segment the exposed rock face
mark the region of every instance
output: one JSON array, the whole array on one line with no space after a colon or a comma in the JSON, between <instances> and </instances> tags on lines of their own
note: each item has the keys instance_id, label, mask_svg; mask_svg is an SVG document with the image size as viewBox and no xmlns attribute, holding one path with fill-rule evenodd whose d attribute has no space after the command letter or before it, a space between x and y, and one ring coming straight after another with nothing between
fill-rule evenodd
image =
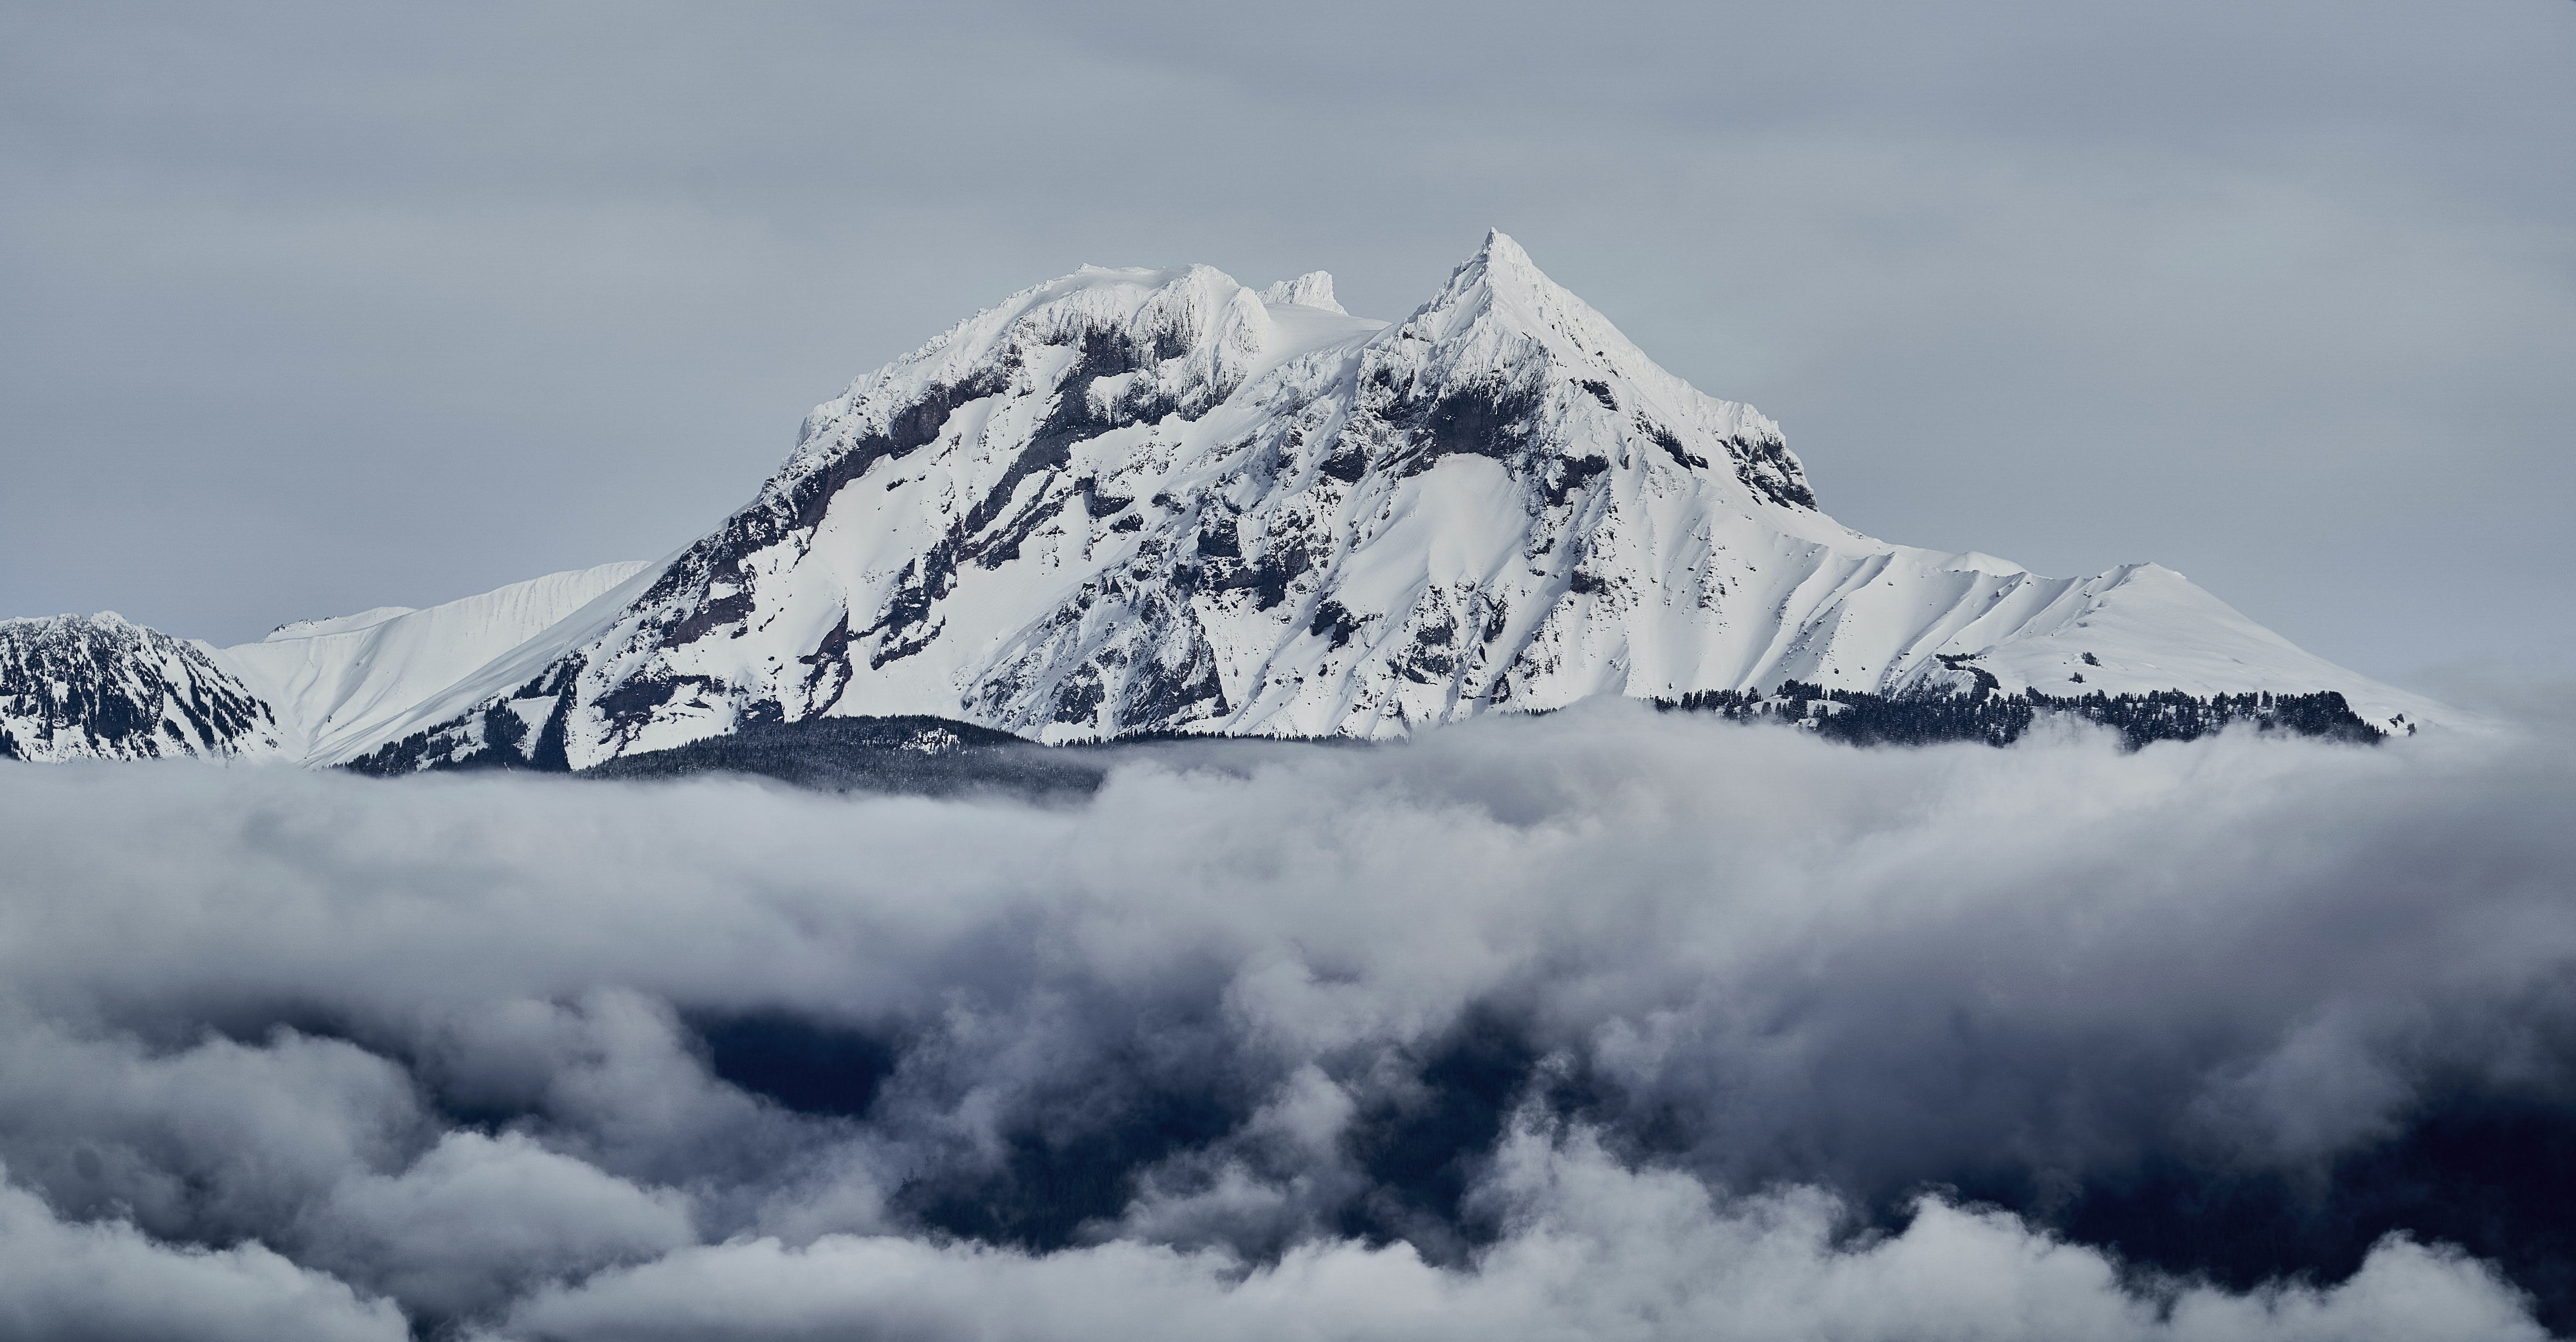
<instances>
[{"instance_id":1,"label":"exposed rock face","mask_svg":"<svg viewBox=\"0 0 2576 1342\"><path fill-rule=\"evenodd\" d=\"M215 758L276 754L280 734L272 708L216 663L209 649L127 621L115 614L0 620L0 757L46 762L86 759Z\"/></svg>"},{"instance_id":2,"label":"exposed rock face","mask_svg":"<svg viewBox=\"0 0 2576 1342\"><path fill-rule=\"evenodd\" d=\"M1347 317L1320 272L1257 293L1212 270L1085 271L1024 291L854 385L808 417L798 448L755 500L664 568L641 596L579 637L422 705L366 763L390 771L486 758L579 768L764 722L916 714L963 720L1053 742L1161 731L1376 738L1492 710L1552 709L1601 692L1659 699L1798 681L1877 694L1986 687L2064 692L2345 693L2374 722L2417 704L2294 648L2166 570L2139 564L2087 579L2044 579L1986 556L1943 554L1880 543L1824 517L1776 425L1746 406L1705 396L1662 369L1497 233L1418 311L1394 326Z\"/></svg>"}]
</instances>

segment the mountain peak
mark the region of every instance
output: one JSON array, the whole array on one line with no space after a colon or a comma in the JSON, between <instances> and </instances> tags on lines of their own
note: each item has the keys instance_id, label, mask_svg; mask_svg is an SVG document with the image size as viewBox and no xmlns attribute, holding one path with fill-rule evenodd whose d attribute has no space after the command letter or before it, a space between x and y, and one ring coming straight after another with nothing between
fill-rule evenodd
<instances>
[{"instance_id":1,"label":"mountain peak","mask_svg":"<svg viewBox=\"0 0 2576 1342\"><path fill-rule=\"evenodd\" d=\"M1489 228L1488 233L1470 262L1513 271L1525 271L1545 283L1545 276L1540 273L1524 248L1508 235L1496 228Z\"/></svg>"},{"instance_id":2,"label":"mountain peak","mask_svg":"<svg viewBox=\"0 0 2576 1342\"><path fill-rule=\"evenodd\" d=\"M1454 270L1448 291L1464 295L1480 288L1492 294L1549 309L1574 308L1599 321L1599 314L1545 273L1520 244L1499 230L1490 230L1475 252Z\"/></svg>"},{"instance_id":3,"label":"mountain peak","mask_svg":"<svg viewBox=\"0 0 2576 1342\"><path fill-rule=\"evenodd\" d=\"M1497 229L1490 229L1478 249L1453 269L1448 283L1426 308L1452 306L1481 294L1499 295L1553 302L1560 299L1573 300L1573 296L1547 276L1516 241Z\"/></svg>"},{"instance_id":4,"label":"mountain peak","mask_svg":"<svg viewBox=\"0 0 2576 1342\"><path fill-rule=\"evenodd\" d=\"M1518 243L1499 230L1490 230L1480 247L1454 270L1441 291L1404 323L1409 333L1438 345L1475 340L1478 332L1523 338L1503 343L1516 346L1535 340L1565 369L1609 373L1650 383L1666 398L1698 395L1627 339L1609 319L1544 273ZM1495 348L1494 357L1525 358L1526 351Z\"/></svg>"}]
</instances>

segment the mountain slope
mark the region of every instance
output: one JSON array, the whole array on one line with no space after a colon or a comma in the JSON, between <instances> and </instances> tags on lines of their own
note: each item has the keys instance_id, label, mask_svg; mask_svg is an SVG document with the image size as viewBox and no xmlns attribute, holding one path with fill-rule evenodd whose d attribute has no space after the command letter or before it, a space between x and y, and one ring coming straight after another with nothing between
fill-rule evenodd
<instances>
[{"instance_id":1,"label":"mountain slope","mask_svg":"<svg viewBox=\"0 0 2576 1342\"><path fill-rule=\"evenodd\" d=\"M388 728L420 703L530 640L648 566L638 561L552 574L422 610L387 607L352 616L283 625L262 641L219 650L213 659L276 709L285 748L295 759L375 746Z\"/></svg>"},{"instance_id":2,"label":"mountain slope","mask_svg":"<svg viewBox=\"0 0 2576 1342\"><path fill-rule=\"evenodd\" d=\"M1546 710L1601 692L1660 698L1797 681L1877 694L1955 688L2303 694L2332 689L2383 726L2439 709L2302 653L2167 570L2140 564L2085 579L2045 579L1991 558L1890 546L1825 517L1774 423L1745 406L1705 396L1661 368L1496 233L1402 324L1347 317L1320 272L1258 293L1213 270L1086 270L1015 294L815 409L792 456L754 500L611 608L607 600L390 725L367 767L396 770L500 756L573 769L761 724L833 716L938 715L1056 742L1152 731L1380 738L1490 710Z\"/></svg>"}]
</instances>

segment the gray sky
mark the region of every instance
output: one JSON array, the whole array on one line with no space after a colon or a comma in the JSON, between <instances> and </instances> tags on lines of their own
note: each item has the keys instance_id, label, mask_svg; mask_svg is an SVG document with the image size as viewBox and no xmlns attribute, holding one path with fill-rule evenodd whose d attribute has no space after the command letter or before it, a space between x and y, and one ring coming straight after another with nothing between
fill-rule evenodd
<instances>
[{"instance_id":1,"label":"gray sky","mask_svg":"<svg viewBox=\"0 0 2576 1342\"><path fill-rule=\"evenodd\" d=\"M230 643L288 619L449 599L550 570L662 554L719 521L782 458L807 407L981 306L1080 264L1212 263L1253 284L1322 266L1355 313L1400 317L1495 225L1679 375L1779 418L1836 518L1896 542L1986 550L2060 575L2155 558L2322 655L2392 679L2458 660L2537 669L2576 660L2576 609L2559 556L2576 495L2576 5L2563 0L2098 5L2045 2L1607 5L946 5L463 3L433 6L253 0L224 5L0 2L0 614L112 609L173 632Z\"/></svg>"}]
</instances>

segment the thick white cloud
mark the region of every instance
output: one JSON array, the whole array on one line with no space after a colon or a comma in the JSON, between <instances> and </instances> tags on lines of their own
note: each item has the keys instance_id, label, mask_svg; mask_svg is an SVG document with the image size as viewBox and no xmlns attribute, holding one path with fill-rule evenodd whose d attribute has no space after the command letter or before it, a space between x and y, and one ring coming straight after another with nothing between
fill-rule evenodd
<instances>
[{"instance_id":1,"label":"thick white cloud","mask_svg":"<svg viewBox=\"0 0 2576 1342\"><path fill-rule=\"evenodd\" d=\"M337 1185L304 1237L321 1245L317 1258L368 1280L413 1305L456 1315L501 1302L528 1283L582 1273L612 1263L649 1257L697 1242L685 1200L674 1192L643 1190L511 1133L495 1139L470 1132L451 1132L409 1169L398 1176L360 1175Z\"/></svg>"},{"instance_id":2,"label":"thick white cloud","mask_svg":"<svg viewBox=\"0 0 2576 1342\"><path fill-rule=\"evenodd\" d=\"M86 1214L117 1207L155 1234L224 1238L273 1228L353 1173L404 1159L410 1145L429 1136L409 1080L397 1065L349 1044L281 1030L256 1046L215 1036L163 1051L129 1036L85 1037L18 1013L0 1033L0 1152L21 1180L38 1180L60 1207ZM177 1030L197 1023L171 1020Z\"/></svg>"},{"instance_id":3,"label":"thick white cloud","mask_svg":"<svg viewBox=\"0 0 2576 1342\"><path fill-rule=\"evenodd\" d=\"M0 1159L65 1217L218 1247L253 1243L433 1320L572 1337L721 1323L830 1330L872 1310L920 1331L1458 1332L1873 1336L1948 1317L1956 1334L2355 1336L2364 1316L2414 1320L2393 1335L2513 1336L2518 1306L2483 1268L2438 1247L2384 1244L2351 1281L2250 1295L2122 1277L2097 1250L1937 1198L1908 1221L1870 1218L1945 1180L2074 1190L2145 1167L2305 1178L2396 1133L2459 1088L2562 1107L2573 1099L2576 765L2554 739L2425 737L2373 749L2236 737L2122 753L2098 738L1870 752L1605 703L1538 721L1487 721L1388 749L1156 747L1082 807L815 796L732 780L652 787L507 776L372 782L282 770L0 767ZM889 1063L864 1114L796 1114L725 1081L703 1029L746 1017L865 1037ZM1062 1251L984 1249L933 1232L935 1205L979 1207ZM1494 1105L1520 1111L1518 1134L1492 1150Z\"/></svg>"},{"instance_id":4,"label":"thick white cloud","mask_svg":"<svg viewBox=\"0 0 2576 1342\"><path fill-rule=\"evenodd\" d=\"M28 1342L141 1342L145 1339L199 1342L405 1342L410 1335L399 1310L389 1301L361 1296L326 1274L309 1271L255 1242L220 1251L156 1243L127 1222L65 1223L30 1192L0 1184L0 1338Z\"/></svg>"},{"instance_id":5,"label":"thick white cloud","mask_svg":"<svg viewBox=\"0 0 2576 1342\"><path fill-rule=\"evenodd\" d=\"M1505 1145L1488 1194L1509 1203L1514 1232L1460 1272L1431 1267L1404 1245L1373 1249L1349 1241L1314 1242L1255 1268L1217 1251L1186 1253L1127 1241L1043 1256L888 1237L830 1237L796 1249L766 1237L697 1249L532 1297L513 1312L499 1336L569 1342L587 1339L692 1339L893 1336L921 1339L1388 1339L1836 1339L1849 1342L2024 1338L2032 1342L2347 1342L2540 1339L2514 1295L2481 1266L2395 1238L2380 1244L2355 1276L2332 1288L2292 1286L2244 1297L2177 1282L2133 1292L2101 1253L2035 1235L2009 1214L1971 1212L1928 1199L1903 1233L1870 1243L1837 1243L1844 1222L1832 1200L1809 1189L1723 1204L1688 1177L1623 1169L1579 1135L1564 1144L1524 1128Z\"/></svg>"}]
</instances>

